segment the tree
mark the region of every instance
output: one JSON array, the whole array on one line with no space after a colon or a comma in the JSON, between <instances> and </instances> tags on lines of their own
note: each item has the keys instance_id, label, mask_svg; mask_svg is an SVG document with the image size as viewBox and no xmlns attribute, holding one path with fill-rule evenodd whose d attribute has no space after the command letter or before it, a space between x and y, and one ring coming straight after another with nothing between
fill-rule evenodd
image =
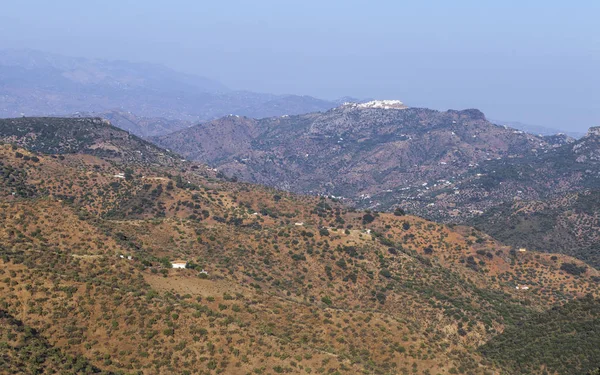
<instances>
[{"instance_id":1,"label":"tree","mask_svg":"<svg viewBox=\"0 0 600 375\"><path fill-rule=\"evenodd\" d=\"M375 218L372 214L368 213L366 213L362 218L363 224L367 224L372 223L375 219Z\"/></svg>"},{"instance_id":2,"label":"tree","mask_svg":"<svg viewBox=\"0 0 600 375\"><path fill-rule=\"evenodd\" d=\"M124 172L124 176L126 181L131 181L133 178L133 170L130 168L126 168Z\"/></svg>"}]
</instances>

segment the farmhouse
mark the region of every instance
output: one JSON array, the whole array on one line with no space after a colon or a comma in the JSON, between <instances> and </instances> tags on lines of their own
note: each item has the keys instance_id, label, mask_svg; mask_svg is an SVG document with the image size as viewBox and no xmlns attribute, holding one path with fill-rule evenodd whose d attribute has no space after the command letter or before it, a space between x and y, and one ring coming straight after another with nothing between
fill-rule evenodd
<instances>
[{"instance_id":1,"label":"farmhouse","mask_svg":"<svg viewBox=\"0 0 600 375\"><path fill-rule=\"evenodd\" d=\"M177 269L182 269L186 268L187 264L187 262L182 260L176 260L171 262L172 268Z\"/></svg>"}]
</instances>

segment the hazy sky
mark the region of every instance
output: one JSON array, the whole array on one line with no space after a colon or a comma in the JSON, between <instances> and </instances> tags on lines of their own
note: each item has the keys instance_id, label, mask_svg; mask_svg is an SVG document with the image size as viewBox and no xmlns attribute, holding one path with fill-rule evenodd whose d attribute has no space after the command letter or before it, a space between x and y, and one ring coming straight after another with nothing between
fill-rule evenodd
<instances>
[{"instance_id":1,"label":"hazy sky","mask_svg":"<svg viewBox=\"0 0 600 375\"><path fill-rule=\"evenodd\" d=\"M179 70L214 78L233 88L276 93L306 94L324 98L347 96L399 99L409 105L445 109L480 108L491 118L578 130L600 124L600 0L559 1L551 0L454 1L344 0L198 0L194 1L124 0L5 0L0 13L0 48L16 47L31 48L77 56L157 62Z\"/></svg>"}]
</instances>

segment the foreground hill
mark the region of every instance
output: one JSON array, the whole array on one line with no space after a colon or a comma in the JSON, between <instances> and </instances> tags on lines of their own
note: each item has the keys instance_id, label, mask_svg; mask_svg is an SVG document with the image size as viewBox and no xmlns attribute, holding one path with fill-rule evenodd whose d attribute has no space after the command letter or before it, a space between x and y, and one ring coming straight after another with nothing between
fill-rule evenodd
<instances>
[{"instance_id":1,"label":"foreground hill","mask_svg":"<svg viewBox=\"0 0 600 375\"><path fill-rule=\"evenodd\" d=\"M3 351L0 357L0 367L4 373L11 374L27 373L36 374L53 374L57 373L66 374L113 374L112 372L104 371L90 364L88 360L80 356L72 356L54 347L35 329L28 326L5 311L0 309L0 341Z\"/></svg>"},{"instance_id":2,"label":"foreground hill","mask_svg":"<svg viewBox=\"0 0 600 375\"><path fill-rule=\"evenodd\" d=\"M58 358L81 358L76 368L123 373L229 373L233 374L314 373L359 373L400 374L459 373L474 374L495 373L512 368L508 361L477 348L549 308L588 296L598 298L600 272L568 256L516 251L469 227L440 225L414 216L354 211L331 199L300 196L259 186L225 181L187 161L172 165L93 155L89 146L55 150L59 156L6 145L0 147L0 306L8 323L18 321L35 331L44 344L35 346L40 359L48 349ZM19 358L22 352L11 335L9 358ZM188 269L170 269L171 260L187 260ZM598 365L594 360L579 365L582 371ZM593 349L581 344L582 355L593 355ZM119 177L119 171L129 167L128 179ZM37 144L17 138L11 141L20 144ZM132 154L138 139L130 138ZM538 358L524 358L534 364Z\"/></svg>"},{"instance_id":3,"label":"foreground hill","mask_svg":"<svg viewBox=\"0 0 600 375\"><path fill-rule=\"evenodd\" d=\"M0 54L0 117L16 117L22 114L29 116L56 115L68 115L78 112L98 115L107 112L131 112L147 119L152 119L150 126L138 126L127 129L140 136L164 134L180 129L181 122L194 122L210 120L233 113L234 114L263 117L328 110L336 105L332 102L305 96L287 95L277 95L231 90L220 83L204 77L180 73L159 65L154 64L74 58L32 50L2 50Z\"/></svg>"},{"instance_id":4,"label":"foreground hill","mask_svg":"<svg viewBox=\"0 0 600 375\"><path fill-rule=\"evenodd\" d=\"M177 162L178 156L159 148L152 144L111 125L109 121L98 118L59 118L43 117L41 118L28 118L0 119L0 142L16 144L34 151L52 154L87 154L125 162L131 162L148 163L166 166Z\"/></svg>"}]
</instances>

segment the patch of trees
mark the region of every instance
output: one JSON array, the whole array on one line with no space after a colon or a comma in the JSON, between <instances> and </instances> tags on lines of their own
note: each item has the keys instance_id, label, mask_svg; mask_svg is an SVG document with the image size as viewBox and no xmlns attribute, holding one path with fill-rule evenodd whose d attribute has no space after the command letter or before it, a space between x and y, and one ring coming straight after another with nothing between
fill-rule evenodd
<instances>
[{"instance_id":1,"label":"patch of trees","mask_svg":"<svg viewBox=\"0 0 600 375\"><path fill-rule=\"evenodd\" d=\"M573 275L578 276L586 272L587 268L586 266L577 266L577 265L573 263L568 263L566 262L561 265L560 269L568 273Z\"/></svg>"}]
</instances>

